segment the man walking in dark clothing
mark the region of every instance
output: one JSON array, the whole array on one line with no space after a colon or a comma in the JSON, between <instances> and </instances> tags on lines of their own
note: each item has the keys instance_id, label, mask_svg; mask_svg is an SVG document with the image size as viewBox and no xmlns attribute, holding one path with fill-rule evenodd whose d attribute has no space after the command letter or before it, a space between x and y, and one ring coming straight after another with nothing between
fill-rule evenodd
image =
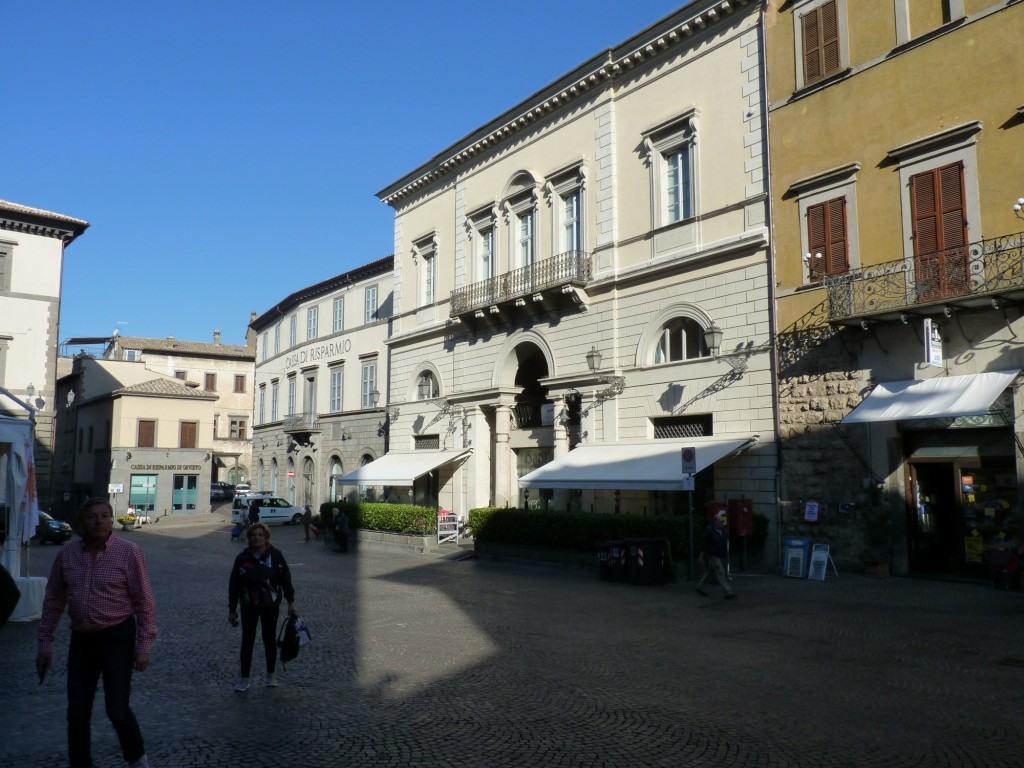
<instances>
[{"instance_id":1,"label":"man walking in dark clothing","mask_svg":"<svg viewBox=\"0 0 1024 768\"><path fill-rule=\"evenodd\" d=\"M705 572L697 587L697 592L703 596L709 596L703 587L713 578L725 591L724 599L735 599L736 595L733 591L725 575L724 562L727 557L727 534L725 530L726 522L725 512L720 511L715 514L712 523L708 525L702 537L701 546L698 562L703 562L707 565Z\"/></svg>"}]
</instances>

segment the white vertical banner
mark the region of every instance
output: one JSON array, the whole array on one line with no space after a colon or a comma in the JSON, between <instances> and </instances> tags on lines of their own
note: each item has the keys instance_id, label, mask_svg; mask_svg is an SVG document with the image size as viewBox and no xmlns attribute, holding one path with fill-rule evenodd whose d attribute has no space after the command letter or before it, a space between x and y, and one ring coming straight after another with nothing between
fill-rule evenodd
<instances>
[{"instance_id":1,"label":"white vertical banner","mask_svg":"<svg viewBox=\"0 0 1024 768\"><path fill-rule=\"evenodd\" d=\"M924 325L925 360L930 366L942 367L943 363L943 354L941 332L939 323L933 322L931 318L924 318Z\"/></svg>"}]
</instances>

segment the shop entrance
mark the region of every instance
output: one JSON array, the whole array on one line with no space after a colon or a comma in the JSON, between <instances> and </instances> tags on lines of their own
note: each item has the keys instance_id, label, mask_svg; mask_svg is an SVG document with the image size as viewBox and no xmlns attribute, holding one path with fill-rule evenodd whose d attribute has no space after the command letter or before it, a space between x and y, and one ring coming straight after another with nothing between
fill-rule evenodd
<instances>
[{"instance_id":1,"label":"shop entrance","mask_svg":"<svg viewBox=\"0 0 1024 768\"><path fill-rule=\"evenodd\" d=\"M993 578L996 571L1006 567L1003 561L1019 548L1021 536L1021 512L1019 508L1013 442L1007 429L960 429L956 430L904 433L908 454L908 508L907 527L910 571L919 574L953 575L984 579Z\"/></svg>"},{"instance_id":2,"label":"shop entrance","mask_svg":"<svg viewBox=\"0 0 1024 768\"><path fill-rule=\"evenodd\" d=\"M909 564L912 572L928 572L955 573L958 569L959 551L958 547L962 516L955 491L955 477L954 464L947 462L935 463L916 463L910 465L911 481L911 519L909 523Z\"/></svg>"}]
</instances>

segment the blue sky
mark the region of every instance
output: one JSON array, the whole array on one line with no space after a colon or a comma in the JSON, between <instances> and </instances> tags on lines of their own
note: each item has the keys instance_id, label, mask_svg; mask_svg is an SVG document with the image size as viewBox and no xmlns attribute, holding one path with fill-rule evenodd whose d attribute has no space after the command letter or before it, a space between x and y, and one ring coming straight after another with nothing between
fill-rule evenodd
<instances>
[{"instance_id":1,"label":"blue sky","mask_svg":"<svg viewBox=\"0 0 1024 768\"><path fill-rule=\"evenodd\" d=\"M122 334L204 341L220 328L222 343L243 343L250 311L261 313L291 292L392 252L392 210L373 195L447 146L595 54L622 41L685 4L684 0L589 0L585 3L521 2L493 4L466 1L377 3L180 0L173 2L4 2L5 42L4 142L0 142L0 199L85 219L92 225L65 253L60 338Z\"/></svg>"}]
</instances>

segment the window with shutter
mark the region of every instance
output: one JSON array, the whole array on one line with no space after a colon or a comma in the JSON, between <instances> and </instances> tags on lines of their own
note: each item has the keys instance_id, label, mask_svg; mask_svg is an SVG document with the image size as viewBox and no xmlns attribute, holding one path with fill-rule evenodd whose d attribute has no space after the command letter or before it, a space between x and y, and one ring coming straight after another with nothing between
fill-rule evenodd
<instances>
[{"instance_id":1,"label":"window with shutter","mask_svg":"<svg viewBox=\"0 0 1024 768\"><path fill-rule=\"evenodd\" d=\"M807 207L809 259L808 263L810 281L822 280L827 275L845 274L849 269L846 218L846 199L841 197Z\"/></svg>"},{"instance_id":2,"label":"window with shutter","mask_svg":"<svg viewBox=\"0 0 1024 768\"><path fill-rule=\"evenodd\" d=\"M838 72L841 67L839 14L836 0L829 0L799 16L802 42L803 84L807 85Z\"/></svg>"},{"instance_id":3,"label":"window with shutter","mask_svg":"<svg viewBox=\"0 0 1024 768\"><path fill-rule=\"evenodd\" d=\"M967 252L966 245L968 241L964 186L964 167L961 161L910 176L910 196L916 281L919 295L922 300L936 300L967 293Z\"/></svg>"},{"instance_id":4,"label":"window with shutter","mask_svg":"<svg viewBox=\"0 0 1024 768\"><path fill-rule=\"evenodd\" d=\"M151 420L139 420L138 425L138 436L137 443L138 447L145 447L150 448L155 447L155 421Z\"/></svg>"},{"instance_id":5,"label":"window with shutter","mask_svg":"<svg viewBox=\"0 0 1024 768\"><path fill-rule=\"evenodd\" d=\"M197 422L181 422L180 427L180 448L189 448L193 449L197 447Z\"/></svg>"}]
</instances>

